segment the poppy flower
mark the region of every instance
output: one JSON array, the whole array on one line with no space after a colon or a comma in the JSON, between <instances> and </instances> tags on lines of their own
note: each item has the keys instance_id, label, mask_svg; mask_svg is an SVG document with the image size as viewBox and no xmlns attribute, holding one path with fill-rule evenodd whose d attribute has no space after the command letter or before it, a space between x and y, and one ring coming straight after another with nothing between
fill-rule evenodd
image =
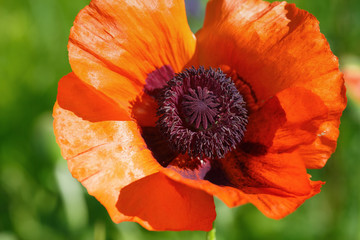
<instances>
[{"instance_id":1,"label":"poppy flower","mask_svg":"<svg viewBox=\"0 0 360 240\"><path fill-rule=\"evenodd\" d=\"M83 184L89 193L103 204L114 222L133 221L150 230L210 230L216 216L213 195L232 208L250 202L269 218L280 219L291 213L307 199L318 193L323 182L310 180L307 170L322 168L335 149L339 131L340 117L346 104L343 76L338 67L338 61L331 51L328 43L319 30L319 23L311 14L285 2L270 3L259 0L212 0L208 2L203 28L194 35L188 26L184 2L179 0L93 0L77 16L70 33L68 48L72 72L59 81L57 101L54 107L54 129L57 142L73 176Z\"/></svg>"},{"instance_id":2,"label":"poppy flower","mask_svg":"<svg viewBox=\"0 0 360 240\"><path fill-rule=\"evenodd\" d=\"M355 103L359 104L360 102L360 60L358 57L354 56L343 57L344 66L343 64L342 70L344 74L345 82L345 84L348 90L349 97L355 101Z\"/></svg>"}]
</instances>

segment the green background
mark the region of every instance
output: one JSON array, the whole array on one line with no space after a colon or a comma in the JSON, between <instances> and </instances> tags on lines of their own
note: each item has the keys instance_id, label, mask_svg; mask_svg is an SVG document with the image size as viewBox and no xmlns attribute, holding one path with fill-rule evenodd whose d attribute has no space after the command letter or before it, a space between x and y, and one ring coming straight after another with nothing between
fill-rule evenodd
<instances>
[{"instance_id":1,"label":"green background","mask_svg":"<svg viewBox=\"0 0 360 240\"><path fill-rule=\"evenodd\" d=\"M16 0L12 1L0 0L0 240L27 239L97 239L206 239L206 232L149 232L135 223L113 224L106 211L69 173L53 136L51 111L56 98L57 83L60 78L71 71L67 57L67 43L69 31L76 14L90 1L80 0ZM324 169L311 171L313 179L326 181L321 193L307 201L296 212L281 220L268 219L253 206L249 204L229 210L221 201L216 201L218 215L215 222L217 239L360 239L360 106L350 99L343 116L337 150L333 155ZM334 53L342 59L349 55L360 56L360 0L299 0L294 2L300 7L310 12L319 19L321 30L327 38ZM193 0L189 15L189 22L194 32L201 27L206 1L200 1L198 9Z\"/></svg>"}]
</instances>

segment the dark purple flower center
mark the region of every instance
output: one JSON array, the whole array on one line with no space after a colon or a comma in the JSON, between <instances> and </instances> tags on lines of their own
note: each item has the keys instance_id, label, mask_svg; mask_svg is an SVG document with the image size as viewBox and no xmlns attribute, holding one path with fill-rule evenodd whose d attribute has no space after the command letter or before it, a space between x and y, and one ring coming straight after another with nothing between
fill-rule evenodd
<instances>
[{"instance_id":1,"label":"dark purple flower center","mask_svg":"<svg viewBox=\"0 0 360 240\"><path fill-rule=\"evenodd\" d=\"M219 105L216 101L216 96L210 91L206 87L202 88L201 86L197 86L195 90L191 88L188 89L188 94L184 95L181 105L183 114L187 123L192 124L196 129L200 129L200 123L204 130L208 128L209 124L211 125L215 123L215 119L218 112L217 108Z\"/></svg>"},{"instance_id":2,"label":"dark purple flower center","mask_svg":"<svg viewBox=\"0 0 360 240\"><path fill-rule=\"evenodd\" d=\"M206 158L210 159L223 158L225 154L235 148L241 141L245 132L247 123L247 112L243 98L236 88L233 82L221 70L207 69L200 67L199 69L191 68L184 71L178 74L162 89L162 93L157 98L159 105L158 113L159 117L157 125L161 132L166 138L173 149L179 153L183 154L187 153L192 157Z\"/></svg>"}]
</instances>

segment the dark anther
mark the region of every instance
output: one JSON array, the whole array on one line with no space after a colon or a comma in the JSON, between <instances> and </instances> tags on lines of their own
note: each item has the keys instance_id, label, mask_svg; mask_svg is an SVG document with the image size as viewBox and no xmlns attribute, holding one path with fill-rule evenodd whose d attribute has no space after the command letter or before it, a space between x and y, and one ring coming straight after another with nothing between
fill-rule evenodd
<instances>
[{"instance_id":1,"label":"dark anther","mask_svg":"<svg viewBox=\"0 0 360 240\"><path fill-rule=\"evenodd\" d=\"M211 159L224 157L225 154L235 148L241 141L245 132L247 123L247 112L243 98L236 88L233 82L221 70L207 69L202 68L196 69L194 67L177 74L162 90L158 98L159 106L158 112L159 118L157 125L163 135L167 138L170 145L177 152L183 154L187 153L192 157L209 158Z\"/></svg>"}]
</instances>

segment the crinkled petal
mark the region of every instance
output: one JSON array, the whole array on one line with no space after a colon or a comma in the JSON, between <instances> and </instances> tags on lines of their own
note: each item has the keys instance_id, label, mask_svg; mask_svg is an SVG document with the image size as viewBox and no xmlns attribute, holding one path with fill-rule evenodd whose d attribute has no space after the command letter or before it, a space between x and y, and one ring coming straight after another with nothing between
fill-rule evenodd
<instances>
[{"instance_id":1,"label":"crinkled petal","mask_svg":"<svg viewBox=\"0 0 360 240\"><path fill-rule=\"evenodd\" d=\"M202 65L214 67L226 65L231 68L230 72L234 72L250 85L256 100L255 104L261 107L268 99L287 88L297 86L307 89L318 95L328 109L328 115L323 124L334 126L331 130L338 128L340 116L346 104L345 91L343 77L339 70L337 58L333 55L325 38L319 31L319 24L315 17L307 12L296 8L294 4L288 4L284 2L278 2L270 3L259 0L242 0L238 1L222 0L211 0L207 6L204 26L197 34L197 50L193 62ZM337 132L318 132L317 136L313 141L318 143L319 151L313 148L313 154L317 156L309 158L309 154L304 154L303 158L308 168L316 168L324 164L334 150L334 145L329 146L326 142L337 140Z\"/></svg>"},{"instance_id":2,"label":"crinkled petal","mask_svg":"<svg viewBox=\"0 0 360 240\"><path fill-rule=\"evenodd\" d=\"M304 163L298 155L293 153L275 154L268 154L264 156L254 156L241 152L237 152L230 155L222 161L222 173L228 182L228 185L221 185L211 182L211 179L205 180L202 178L186 178L181 172L171 168L165 168L161 170L164 174L175 180L202 190L219 198L230 207L241 205L249 202L253 204L268 217L276 219L282 218L296 210L305 200L320 192L320 188L323 182L318 181L314 182L309 179Z\"/></svg>"},{"instance_id":3,"label":"crinkled petal","mask_svg":"<svg viewBox=\"0 0 360 240\"><path fill-rule=\"evenodd\" d=\"M303 145L299 146L298 151L305 160L306 168L311 169L318 169L324 167L327 161L331 154L335 151L339 134L339 130L340 120L334 121L336 120L330 120L322 123L319 128L316 135L315 140L311 144Z\"/></svg>"},{"instance_id":4,"label":"crinkled petal","mask_svg":"<svg viewBox=\"0 0 360 240\"><path fill-rule=\"evenodd\" d=\"M246 194L240 190L234 187L228 186L224 186L216 184L202 178L194 178L194 176L192 173L190 179L188 176L184 176L184 173L180 169L170 168L163 168L161 171L170 178L174 180L185 184L191 187L196 188L215 196L222 200L227 206L232 207L238 206L244 204L248 202Z\"/></svg>"},{"instance_id":5,"label":"crinkled petal","mask_svg":"<svg viewBox=\"0 0 360 240\"><path fill-rule=\"evenodd\" d=\"M114 100L118 103L120 107L128 111L130 116L131 103L143 91L147 76L155 70L167 66L175 72L179 72L192 56L195 48L195 38L187 23L184 2L179 0L159 0L139 1L127 0L123 1L107 0L92 0L90 5L81 10L77 17L71 30L68 48L70 63L73 71L80 79Z\"/></svg>"},{"instance_id":6,"label":"crinkled petal","mask_svg":"<svg viewBox=\"0 0 360 240\"><path fill-rule=\"evenodd\" d=\"M261 156L255 156L247 154L241 151L234 151L221 161L224 172L231 183L238 187L246 193L252 194L267 193L272 193L276 195L288 195L301 196L306 195L311 191L311 187L308 175L304 164L299 155L295 153L271 154L271 153Z\"/></svg>"},{"instance_id":7,"label":"crinkled petal","mask_svg":"<svg viewBox=\"0 0 360 240\"><path fill-rule=\"evenodd\" d=\"M322 182L314 182L310 180L306 170L306 166L301 155L300 146L306 146L316 139L318 131L328 116L328 109L319 96L307 89L298 87L291 87L280 92L266 102L261 108L250 115L249 122L243 141L239 148L229 153L225 159L219 160L220 164L206 162L194 169L183 169L171 165L162 171L175 180L203 190L218 197L230 207L250 202L257 206L266 216L277 219L281 218L291 213L307 199L319 192Z\"/></svg>"},{"instance_id":8,"label":"crinkled petal","mask_svg":"<svg viewBox=\"0 0 360 240\"><path fill-rule=\"evenodd\" d=\"M135 123L131 121L114 121L90 122L82 119L71 112L62 108L57 103L54 108L54 126L56 139L62 150L62 154L67 161L71 174L83 184L91 195L95 197L105 206L114 222L131 221L137 222L149 230L198 230L209 231L216 216L214 204L212 196L203 191L172 180L159 172L162 168L152 156L151 152L147 149Z\"/></svg>"},{"instance_id":9,"label":"crinkled petal","mask_svg":"<svg viewBox=\"0 0 360 240\"><path fill-rule=\"evenodd\" d=\"M84 120L77 116L72 112L62 108L56 103L54 107L54 129L57 142L61 148L62 156L67 160L69 169L72 175L84 185L90 194L94 196L105 206L114 222L131 221L132 218L121 213L116 206L121 189L131 183L157 172L162 168L152 156L140 134L136 123L131 121L113 121L91 122Z\"/></svg>"},{"instance_id":10,"label":"crinkled petal","mask_svg":"<svg viewBox=\"0 0 360 240\"><path fill-rule=\"evenodd\" d=\"M299 148L304 145L308 145L314 142L318 136L318 132L321 131L321 127L327 120L328 114L328 109L325 105L320 97L316 95L311 91L304 88L296 87L291 87L280 92L270 99L258 110L250 115L246 133L242 142L241 147L245 152L255 155L263 155L268 152L277 153L297 151L299 152Z\"/></svg>"},{"instance_id":11,"label":"crinkled petal","mask_svg":"<svg viewBox=\"0 0 360 240\"><path fill-rule=\"evenodd\" d=\"M223 64L230 66L243 78L251 84L259 102L266 100L285 88L296 85L305 86L319 95L326 101L326 105L333 103L331 107L338 110L343 109L344 100L342 94L343 83L342 76L339 71L337 58L333 55L325 38L320 32L317 19L307 12L296 8L294 4L289 4L282 2L269 3L258 0L242 0L238 1L222 0L213 0L208 3L204 26L197 34L197 56L200 64L208 66L219 66ZM343 100L338 103L334 100ZM312 85L313 89L307 86Z\"/></svg>"},{"instance_id":12,"label":"crinkled petal","mask_svg":"<svg viewBox=\"0 0 360 240\"><path fill-rule=\"evenodd\" d=\"M268 217L278 219L286 216L294 211L307 199L320 192L320 187L323 182L314 182L310 180L306 170L305 165L300 155L295 152L289 153L274 154L270 153L260 156L256 156L245 153L241 151L234 151L222 160L222 168L228 180L237 188L247 195L247 200L253 204Z\"/></svg>"},{"instance_id":13,"label":"crinkled petal","mask_svg":"<svg viewBox=\"0 0 360 240\"><path fill-rule=\"evenodd\" d=\"M219 160L220 164L206 161L193 169L184 169L178 164L170 164L163 172L175 180L203 190L218 197L230 207L239 205L249 202L255 204L266 216L277 219L284 217L291 213L307 199L319 192L322 182L314 182L310 180L306 170L306 165L301 155L302 151L301 146L307 146L315 141L317 135L328 115L328 109L319 96L307 89L299 87L291 87L280 92L270 99L259 109L250 115L246 133L242 142L238 148L227 155L225 159Z\"/></svg>"},{"instance_id":14,"label":"crinkled petal","mask_svg":"<svg viewBox=\"0 0 360 240\"><path fill-rule=\"evenodd\" d=\"M304 88L296 87L292 88L288 88L275 95L286 115L286 121L276 132L273 140L273 144L270 150L272 152L287 152L297 150L298 147L303 145L310 144L315 141L320 125L327 121L329 111L320 97L311 91Z\"/></svg>"},{"instance_id":15,"label":"crinkled petal","mask_svg":"<svg viewBox=\"0 0 360 240\"><path fill-rule=\"evenodd\" d=\"M269 194L265 192L261 192L254 194L248 195L249 202L253 204L265 215L271 218L276 219L280 219L291 213L297 209L303 202L319 192L321 187L324 183L320 181L310 181L311 190L308 194L304 195L297 196L285 195L279 195Z\"/></svg>"}]
</instances>

